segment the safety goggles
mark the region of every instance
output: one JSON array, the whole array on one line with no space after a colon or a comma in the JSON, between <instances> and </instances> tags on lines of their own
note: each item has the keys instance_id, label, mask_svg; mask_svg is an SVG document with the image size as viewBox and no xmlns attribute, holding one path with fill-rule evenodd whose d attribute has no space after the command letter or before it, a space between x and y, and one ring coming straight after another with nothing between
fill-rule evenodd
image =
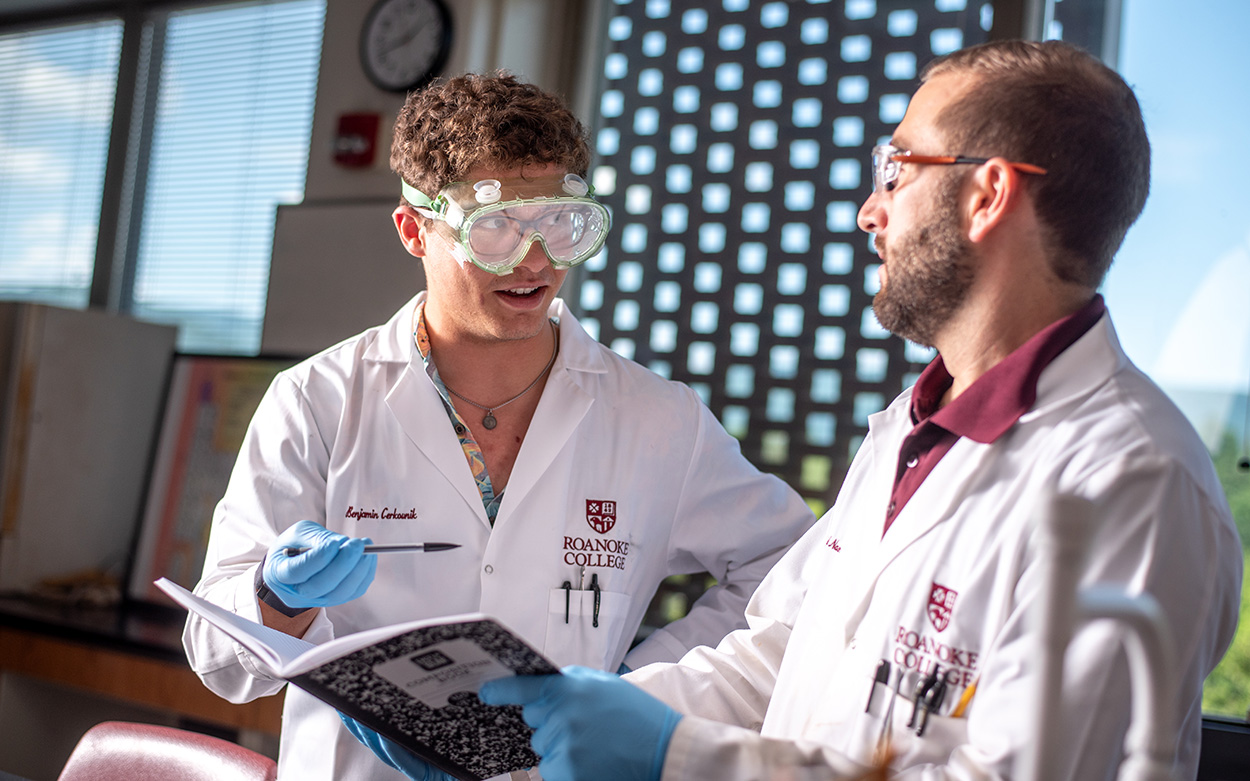
<instances>
[{"instance_id":1,"label":"safety goggles","mask_svg":"<svg viewBox=\"0 0 1250 781\"><path fill-rule=\"evenodd\" d=\"M991 158L970 157L958 155L946 155L938 156L918 155L908 151L903 151L889 144L874 146L872 153L873 183L873 192L880 193L893 189L891 185L899 178L902 163L925 165L985 164ZM1046 169L1027 163L1012 162L1007 164L1024 173L1043 175L1047 173Z\"/></svg>"},{"instance_id":2,"label":"safety goggles","mask_svg":"<svg viewBox=\"0 0 1250 781\"><path fill-rule=\"evenodd\" d=\"M453 254L462 264L470 262L489 273L508 275L523 259L534 242L540 243L555 268L568 268L588 260L602 248L610 225L608 209L594 199L586 182L575 173L562 176L511 180L487 179L472 183L458 182L445 186L433 200L404 182L403 195L418 212L439 222L453 246Z\"/></svg>"}]
</instances>

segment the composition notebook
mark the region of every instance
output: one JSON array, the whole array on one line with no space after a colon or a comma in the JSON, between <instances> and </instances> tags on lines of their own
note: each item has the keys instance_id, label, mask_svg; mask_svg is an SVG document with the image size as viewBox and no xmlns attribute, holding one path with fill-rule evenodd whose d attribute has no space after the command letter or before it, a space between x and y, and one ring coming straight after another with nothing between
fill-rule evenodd
<instances>
[{"instance_id":1,"label":"composition notebook","mask_svg":"<svg viewBox=\"0 0 1250 781\"><path fill-rule=\"evenodd\" d=\"M479 781L539 764L530 746L531 729L522 721L520 706L493 706L482 703L475 694L484 682L513 675L559 674L557 667L498 620L483 614L461 614L367 630L315 645L241 617L195 595L164 577L154 583L176 602L213 624L254 654L281 677L406 748L430 764L464 781Z\"/></svg>"}]
</instances>

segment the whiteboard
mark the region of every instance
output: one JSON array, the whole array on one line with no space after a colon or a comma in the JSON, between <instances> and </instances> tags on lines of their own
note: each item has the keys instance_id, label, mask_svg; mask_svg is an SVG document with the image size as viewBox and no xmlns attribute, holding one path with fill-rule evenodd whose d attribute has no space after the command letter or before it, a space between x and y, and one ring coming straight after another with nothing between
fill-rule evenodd
<instances>
[{"instance_id":1,"label":"whiteboard","mask_svg":"<svg viewBox=\"0 0 1250 781\"><path fill-rule=\"evenodd\" d=\"M278 206L261 347L262 355L309 356L365 329L383 323L425 285L421 262L402 247L391 217L398 198L319 202Z\"/></svg>"}]
</instances>

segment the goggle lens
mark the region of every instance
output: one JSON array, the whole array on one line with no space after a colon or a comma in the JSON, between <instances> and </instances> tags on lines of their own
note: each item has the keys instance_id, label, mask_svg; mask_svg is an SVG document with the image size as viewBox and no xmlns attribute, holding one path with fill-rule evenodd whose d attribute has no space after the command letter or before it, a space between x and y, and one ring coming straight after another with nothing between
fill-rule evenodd
<instances>
[{"instance_id":1,"label":"goggle lens","mask_svg":"<svg viewBox=\"0 0 1250 781\"><path fill-rule=\"evenodd\" d=\"M463 263L471 262L483 270L500 275L507 274L522 261L534 242L540 242L554 267L567 268L586 261L601 250L610 226L609 211L589 194L589 187L579 175L571 174L520 180L484 179L473 183L459 182L446 186L433 200L407 183L402 184L404 197L422 214L437 221L440 233L452 243L454 255Z\"/></svg>"},{"instance_id":2,"label":"goggle lens","mask_svg":"<svg viewBox=\"0 0 1250 781\"><path fill-rule=\"evenodd\" d=\"M552 262L558 267L569 267L588 260L601 248L606 236L608 223L606 209L597 203L589 201L558 200L553 202L537 204L532 202L510 205L498 210L487 209L472 215L461 230L471 259L486 270L503 272L510 269L519 263L534 241L540 241Z\"/></svg>"}]
</instances>

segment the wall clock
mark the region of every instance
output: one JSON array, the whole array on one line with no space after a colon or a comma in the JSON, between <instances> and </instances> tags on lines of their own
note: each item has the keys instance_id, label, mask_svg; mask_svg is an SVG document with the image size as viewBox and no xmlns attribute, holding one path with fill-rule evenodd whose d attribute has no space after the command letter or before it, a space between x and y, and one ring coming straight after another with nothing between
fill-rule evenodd
<instances>
[{"instance_id":1,"label":"wall clock","mask_svg":"<svg viewBox=\"0 0 1250 781\"><path fill-rule=\"evenodd\" d=\"M452 24L450 14L444 0L378 0L368 13L361 31L360 44L361 63L368 78L381 89L394 92L405 92L423 86L435 77L446 64L452 44Z\"/></svg>"}]
</instances>

